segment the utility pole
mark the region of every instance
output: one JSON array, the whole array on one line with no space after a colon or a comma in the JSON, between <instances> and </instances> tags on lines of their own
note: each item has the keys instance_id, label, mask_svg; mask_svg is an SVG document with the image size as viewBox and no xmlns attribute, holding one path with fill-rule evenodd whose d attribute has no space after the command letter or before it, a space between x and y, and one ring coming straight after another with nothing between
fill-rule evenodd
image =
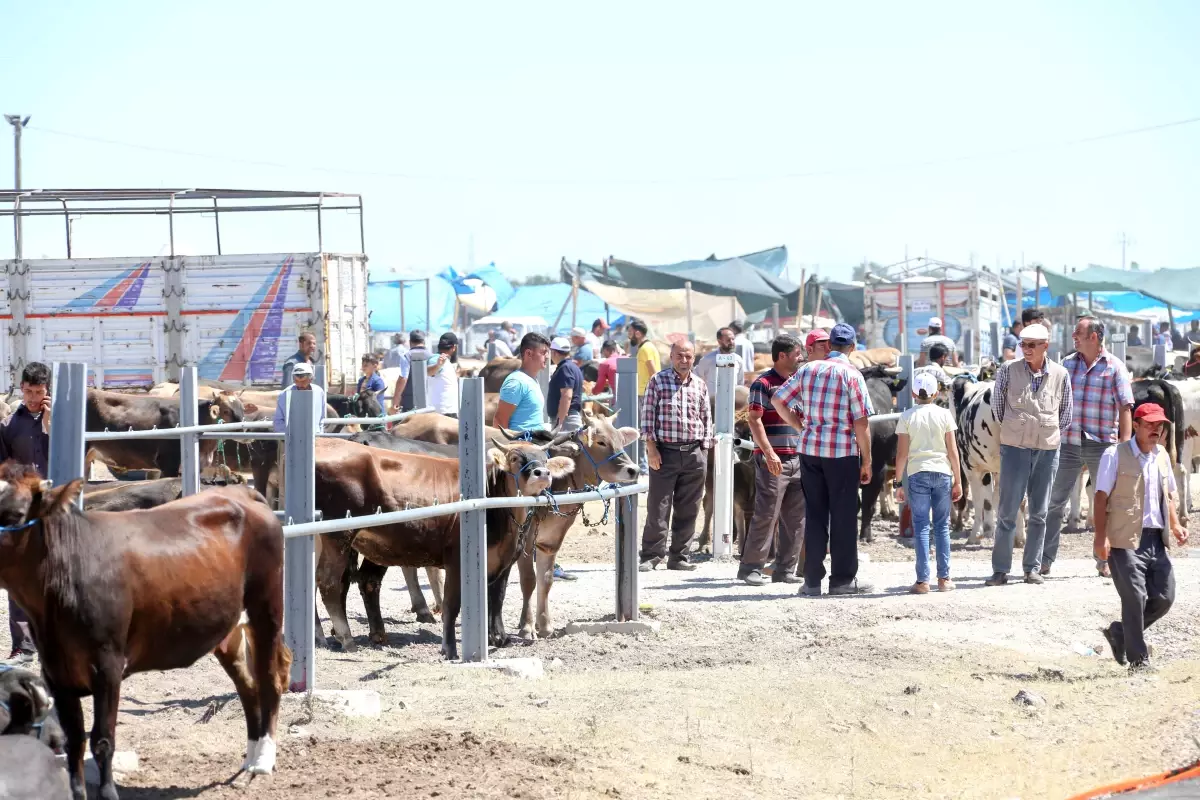
<instances>
[{"instance_id":1,"label":"utility pole","mask_svg":"<svg viewBox=\"0 0 1200 800\"><path fill-rule=\"evenodd\" d=\"M28 115L23 118L18 114L5 114L4 119L14 127L14 189L18 190L22 189L21 180L21 144L22 132L32 118ZM15 217L15 258L19 260L23 258L22 245L22 218L18 213Z\"/></svg>"},{"instance_id":2,"label":"utility pole","mask_svg":"<svg viewBox=\"0 0 1200 800\"><path fill-rule=\"evenodd\" d=\"M1120 237L1120 242L1122 250L1122 264L1121 269L1126 271L1127 267L1126 255L1127 245L1133 244L1133 241L1123 232Z\"/></svg>"}]
</instances>

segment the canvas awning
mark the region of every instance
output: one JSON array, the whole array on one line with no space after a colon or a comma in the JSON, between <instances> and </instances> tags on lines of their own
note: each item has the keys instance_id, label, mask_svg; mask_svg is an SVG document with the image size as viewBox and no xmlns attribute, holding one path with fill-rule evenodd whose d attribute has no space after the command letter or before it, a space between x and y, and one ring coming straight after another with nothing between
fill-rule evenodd
<instances>
[{"instance_id":1,"label":"canvas awning","mask_svg":"<svg viewBox=\"0 0 1200 800\"><path fill-rule=\"evenodd\" d=\"M1100 292L1136 292L1163 302L1177 309L1200 310L1200 267L1181 269L1161 269L1151 272L1129 271L1097 266L1092 266L1076 273L1064 274L1043 270L1042 275L1052 295L1059 296L1075 293Z\"/></svg>"}]
</instances>

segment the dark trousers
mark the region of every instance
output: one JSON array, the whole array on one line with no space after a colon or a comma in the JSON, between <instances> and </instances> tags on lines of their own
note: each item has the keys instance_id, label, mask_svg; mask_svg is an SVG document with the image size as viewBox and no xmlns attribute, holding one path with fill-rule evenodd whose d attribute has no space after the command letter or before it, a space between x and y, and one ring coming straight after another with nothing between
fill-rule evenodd
<instances>
[{"instance_id":1,"label":"dark trousers","mask_svg":"<svg viewBox=\"0 0 1200 800\"><path fill-rule=\"evenodd\" d=\"M753 515L745 541L742 545L741 566L743 570L760 569L764 567L769 556L773 541L775 545L775 568L778 574L794 573L799 555L800 545L806 529L805 519L806 509L799 455L783 459L781 475L773 476L768 469L764 455L755 454L755 498Z\"/></svg>"},{"instance_id":2,"label":"dark trousers","mask_svg":"<svg viewBox=\"0 0 1200 800\"><path fill-rule=\"evenodd\" d=\"M1144 528L1137 550L1112 548L1108 560L1114 583L1121 599L1122 612L1121 621L1115 623L1115 631L1119 636L1123 633L1126 656L1131 664L1147 660L1148 652L1143 631L1165 615L1173 603L1175 592L1175 583L1172 567L1167 550L1163 543L1161 529Z\"/></svg>"},{"instance_id":3,"label":"dark trousers","mask_svg":"<svg viewBox=\"0 0 1200 800\"><path fill-rule=\"evenodd\" d=\"M29 618L25 613L12 599L10 594L8 601L9 627L13 651L20 650L31 652L36 652L36 646L33 639Z\"/></svg>"},{"instance_id":4,"label":"dark trousers","mask_svg":"<svg viewBox=\"0 0 1200 800\"><path fill-rule=\"evenodd\" d=\"M807 507L806 516L804 576L807 586L819 586L825 575L824 558L827 548L830 554L830 588L849 584L856 578L858 565L857 554L857 511L859 487L860 461L858 455L841 458L828 458L800 455L802 478Z\"/></svg>"},{"instance_id":5,"label":"dark trousers","mask_svg":"<svg viewBox=\"0 0 1200 800\"><path fill-rule=\"evenodd\" d=\"M685 449L678 449L659 443L658 450L662 460L659 470L649 470L649 488L647 502L647 517L642 539L641 561L668 556L667 536L668 522L670 526L670 561L685 560L695 533L695 523L700 509L707 467L707 453L698 443Z\"/></svg>"}]
</instances>

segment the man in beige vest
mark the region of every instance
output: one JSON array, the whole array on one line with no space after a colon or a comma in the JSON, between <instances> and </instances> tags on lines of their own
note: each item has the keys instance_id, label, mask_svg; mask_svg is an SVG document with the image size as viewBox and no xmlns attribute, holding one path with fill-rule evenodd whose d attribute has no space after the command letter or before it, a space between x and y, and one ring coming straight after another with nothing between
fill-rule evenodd
<instances>
[{"instance_id":1,"label":"man in beige vest","mask_svg":"<svg viewBox=\"0 0 1200 800\"><path fill-rule=\"evenodd\" d=\"M1032 324L1021 330L1020 342L1023 358L1006 362L997 370L990 406L1000 426L1001 463L997 520L992 557L993 576L985 582L987 586L1006 585L1011 567L1017 517L1027 494L1029 514L1023 558L1024 579L1026 583L1041 584L1045 581L1039 573L1044 540L1049 499L1057 468L1060 437L1071 423L1073 398L1069 376L1065 368L1047 358L1049 332L1044 325Z\"/></svg>"},{"instance_id":2,"label":"man in beige vest","mask_svg":"<svg viewBox=\"0 0 1200 800\"><path fill-rule=\"evenodd\" d=\"M1134 439L1109 447L1100 461L1095 487L1094 508L1095 531L1094 554L1097 559L1107 559L1122 605L1121 621L1114 621L1104 632L1117 662L1136 668L1146 668L1150 662L1143 631L1166 614L1174 601L1175 583L1168 551L1171 542L1166 525L1180 546L1188 540L1187 532L1180 524L1176 514L1176 484L1169 457L1159 443L1166 417L1160 405L1146 402L1134 413Z\"/></svg>"}]
</instances>

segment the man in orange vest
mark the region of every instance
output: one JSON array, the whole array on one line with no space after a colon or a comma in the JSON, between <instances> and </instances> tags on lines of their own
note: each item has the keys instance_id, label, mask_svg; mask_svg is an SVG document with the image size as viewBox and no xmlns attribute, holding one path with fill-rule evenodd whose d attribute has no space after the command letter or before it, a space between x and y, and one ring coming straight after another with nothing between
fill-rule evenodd
<instances>
[{"instance_id":1,"label":"man in orange vest","mask_svg":"<svg viewBox=\"0 0 1200 800\"><path fill-rule=\"evenodd\" d=\"M1101 459L1095 486L1094 509L1094 554L1097 559L1107 560L1122 604L1121 620L1112 622L1104 632L1117 662L1138 669L1149 668L1149 655L1143 631L1166 614L1174 601L1175 583L1168 553L1172 534L1180 546L1188 540L1187 532L1180 524L1176 514L1176 485L1169 458L1159 443L1167 417L1159 405L1147 402L1134 411L1134 438L1108 448Z\"/></svg>"}]
</instances>

